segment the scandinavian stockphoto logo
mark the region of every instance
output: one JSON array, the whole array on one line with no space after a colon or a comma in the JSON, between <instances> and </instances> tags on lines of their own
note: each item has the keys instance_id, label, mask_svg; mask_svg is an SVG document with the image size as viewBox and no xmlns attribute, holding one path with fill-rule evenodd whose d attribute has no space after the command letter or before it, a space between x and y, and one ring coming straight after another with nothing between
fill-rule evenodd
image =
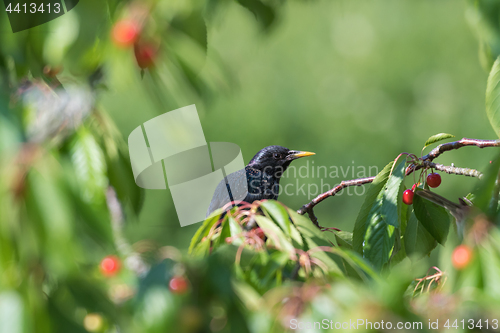
<instances>
[{"instance_id":1,"label":"scandinavian stockphoto logo","mask_svg":"<svg viewBox=\"0 0 500 333\"><path fill-rule=\"evenodd\" d=\"M247 194L247 187L246 174L236 172L245 168L241 150L236 144L225 142L213 142L207 143L195 105L190 105L158 116L146 122L132 131L128 138L129 152L135 181L138 186L147 189L170 189L181 226L187 226L204 220L216 187L222 182L226 184L225 203L244 199Z\"/></svg>"},{"instance_id":2,"label":"scandinavian stockphoto logo","mask_svg":"<svg viewBox=\"0 0 500 333\"><path fill-rule=\"evenodd\" d=\"M25 30L45 23L65 14L78 4L79 0L3 0L13 33Z\"/></svg>"}]
</instances>

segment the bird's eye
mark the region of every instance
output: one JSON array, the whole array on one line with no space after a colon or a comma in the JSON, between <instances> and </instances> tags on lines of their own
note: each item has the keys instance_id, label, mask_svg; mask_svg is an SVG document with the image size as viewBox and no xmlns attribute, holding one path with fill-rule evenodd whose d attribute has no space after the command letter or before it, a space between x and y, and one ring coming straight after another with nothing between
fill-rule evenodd
<instances>
[{"instance_id":1,"label":"bird's eye","mask_svg":"<svg viewBox=\"0 0 500 333\"><path fill-rule=\"evenodd\" d=\"M273 158L277 160L282 159L282 154L276 153L274 153L273 156Z\"/></svg>"}]
</instances>

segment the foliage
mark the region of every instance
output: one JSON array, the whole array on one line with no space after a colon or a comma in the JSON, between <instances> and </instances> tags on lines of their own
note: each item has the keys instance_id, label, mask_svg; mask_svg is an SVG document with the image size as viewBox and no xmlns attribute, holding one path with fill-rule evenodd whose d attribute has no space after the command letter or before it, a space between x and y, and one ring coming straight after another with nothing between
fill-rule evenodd
<instances>
[{"instance_id":1,"label":"foliage","mask_svg":"<svg viewBox=\"0 0 500 333\"><path fill-rule=\"evenodd\" d=\"M460 329L483 326L498 327L500 289L497 282L500 271L500 219L498 178L500 158L494 160L470 197L474 205L458 226L446 209L415 194L413 205L404 205L402 199L409 166L422 167L415 191L426 190L425 175L429 167L420 163L414 154L402 154L385 166L368 188L352 232L330 228L318 228L313 222L277 201L264 201L240 205L223 214L219 210L206 219L194 235L187 256L172 247L161 247L146 240L130 246L123 232L123 224L132 222L142 209L144 193L134 182L125 141L99 101L114 89L131 81L142 80L149 98L163 110L180 103L177 92L205 101L234 85L232 73L221 60L208 56L208 31L225 12L230 1L166 1L136 2L83 0L74 9L49 24L15 34L0 34L0 331L11 332L277 332L292 328L294 319L307 329L310 322L321 322L324 331L357 320L423 323L422 329L429 331L428 320L440 320L440 328L454 325L453 319L467 319ZM473 10L478 19L482 56L495 57L499 55L498 6L488 1L475 1ZM140 39L155 48L150 62L140 63L134 48L115 45L112 32L116 22L133 19L140 27ZM261 32L270 33L280 13L281 1L244 0L234 1L254 17ZM498 59L488 79L486 111L494 130L498 134ZM471 249L471 258L464 267L454 264L454 247L461 242ZM111 254L120 257L124 266L105 275L99 267L102 259ZM427 272L426 259L439 246L439 267ZM423 148L453 136L441 132L426 141ZM6 16L1 14L0 27L9 29ZM466 230L462 241L457 230Z\"/></svg>"}]
</instances>

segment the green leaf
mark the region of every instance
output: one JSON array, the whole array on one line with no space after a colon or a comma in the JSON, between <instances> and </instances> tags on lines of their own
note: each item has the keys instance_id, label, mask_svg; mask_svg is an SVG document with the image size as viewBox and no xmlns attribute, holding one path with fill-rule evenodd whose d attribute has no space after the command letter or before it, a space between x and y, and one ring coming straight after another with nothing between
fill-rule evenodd
<instances>
[{"instance_id":1,"label":"green leaf","mask_svg":"<svg viewBox=\"0 0 500 333\"><path fill-rule=\"evenodd\" d=\"M77 214L78 222L83 222L77 224L78 231L83 232L97 241L103 246L108 246L114 243L113 233L111 224L109 222L109 210L101 208L105 205L95 207L85 202L81 196L78 188L70 188L68 191L68 196L71 200L73 211Z\"/></svg>"},{"instance_id":2,"label":"green leaf","mask_svg":"<svg viewBox=\"0 0 500 333\"><path fill-rule=\"evenodd\" d=\"M107 176L110 184L115 190L119 200L122 205L130 205L133 213L139 214L144 201L145 191L144 189L136 185L133 174L127 145L123 139L122 135L108 115L104 112L100 111L95 111L92 116L93 120L89 125L89 129L92 133L93 137L98 141L102 150L103 150L106 162Z\"/></svg>"},{"instance_id":3,"label":"green leaf","mask_svg":"<svg viewBox=\"0 0 500 333\"><path fill-rule=\"evenodd\" d=\"M306 251L322 246L332 247L333 243L326 237L325 233L321 231L307 218L298 214L290 208L288 211L293 222L293 223L304 240L303 250ZM322 261L328 268L330 274L338 275L342 275L341 267L342 263L338 255L332 253L332 252L317 251L313 252L312 256Z\"/></svg>"},{"instance_id":4,"label":"green leaf","mask_svg":"<svg viewBox=\"0 0 500 333\"><path fill-rule=\"evenodd\" d=\"M353 250L352 249L352 239L353 235L351 232L341 231L332 231L334 232L337 243L337 245L343 249Z\"/></svg>"},{"instance_id":5,"label":"green leaf","mask_svg":"<svg viewBox=\"0 0 500 333\"><path fill-rule=\"evenodd\" d=\"M404 235L407 227L407 223L409 206L404 204L403 203L399 212L401 224L400 228L396 229L395 234L395 243L393 253L390 260L391 264L395 265L399 263L404 260L407 256L405 245L405 239Z\"/></svg>"},{"instance_id":6,"label":"green leaf","mask_svg":"<svg viewBox=\"0 0 500 333\"><path fill-rule=\"evenodd\" d=\"M304 242L303 250L307 251L311 248L319 246L331 246L333 245L327 238L324 233L307 218L303 216L298 214L294 211L288 208L289 215L293 222L293 224L300 234Z\"/></svg>"},{"instance_id":7,"label":"green leaf","mask_svg":"<svg viewBox=\"0 0 500 333\"><path fill-rule=\"evenodd\" d=\"M439 133L428 138L426 142L425 143L423 148L425 148L430 145L439 141L455 137L455 136L450 134L444 133Z\"/></svg>"},{"instance_id":8,"label":"green leaf","mask_svg":"<svg viewBox=\"0 0 500 333\"><path fill-rule=\"evenodd\" d=\"M386 183L389 176L390 171L394 162L390 162L390 163L383 168L383 169L376 177L369 187L366 194L364 202L357 217L354 228L353 235L353 249L360 254L364 253L363 252L363 244L367 228L367 220L371 211L372 207L380 192L384 187Z\"/></svg>"},{"instance_id":9,"label":"green leaf","mask_svg":"<svg viewBox=\"0 0 500 333\"><path fill-rule=\"evenodd\" d=\"M51 332L56 333L74 332L75 333L85 333L89 332L82 327L81 322L77 323L75 319L70 316L64 311L61 309L66 309L68 305L62 306L55 301L51 296L47 300L47 311L53 321L55 325L51 328Z\"/></svg>"},{"instance_id":10,"label":"green leaf","mask_svg":"<svg viewBox=\"0 0 500 333\"><path fill-rule=\"evenodd\" d=\"M294 255L294 248L291 242L291 238L285 235L279 227L268 218L260 215L255 215L255 218L259 227L263 230L266 235L275 245L279 249L286 252L290 255Z\"/></svg>"},{"instance_id":11,"label":"green leaf","mask_svg":"<svg viewBox=\"0 0 500 333\"><path fill-rule=\"evenodd\" d=\"M403 186L403 182L405 175L405 171L406 159L393 170L393 173L388 180L385 189L383 193L381 212L383 218L386 223L396 227L400 226L402 198Z\"/></svg>"},{"instance_id":12,"label":"green leaf","mask_svg":"<svg viewBox=\"0 0 500 333\"><path fill-rule=\"evenodd\" d=\"M231 237L231 233L229 221L229 216L228 218L224 218L224 219L221 225L221 229L219 233L217 238L214 237L213 248L215 249L221 246L222 245L226 244L225 242L226 238Z\"/></svg>"},{"instance_id":13,"label":"green leaf","mask_svg":"<svg viewBox=\"0 0 500 333\"><path fill-rule=\"evenodd\" d=\"M170 26L176 29L181 31L199 44L206 53L207 47L207 30L202 11L200 10L195 10L186 15L179 15L173 18L171 22L170 21Z\"/></svg>"},{"instance_id":14,"label":"green leaf","mask_svg":"<svg viewBox=\"0 0 500 333\"><path fill-rule=\"evenodd\" d=\"M221 212L222 214L222 209L221 209L214 211L203 223L201 227L200 227L192 238L191 241L188 251L188 253L192 254L194 250L198 245L204 237L208 236L210 230L214 224L218 222ZM227 214L226 217L224 218L227 218Z\"/></svg>"},{"instance_id":15,"label":"green leaf","mask_svg":"<svg viewBox=\"0 0 500 333\"><path fill-rule=\"evenodd\" d=\"M332 231L335 235L336 240L339 250L345 250L352 251L352 233L344 231ZM348 260L344 258L342 258L343 265L345 270L346 276L357 279L363 279L363 275L358 267L353 267L353 263L352 260ZM359 255L356 253L357 257Z\"/></svg>"},{"instance_id":16,"label":"green leaf","mask_svg":"<svg viewBox=\"0 0 500 333\"><path fill-rule=\"evenodd\" d=\"M486 112L491 125L496 133L500 138L500 101L499 97L500 93L500 57L495 60L495 61L488 77L487 83L486 94Z\"/></svg>"},{"instance_id":17,"label":"green leaf","mask_svg":"<svg viewBox=\"0 0 500 333\"><path fill-rule=\"evenodd\" d=\"M417 195L415 195L413 201L413 205L416 218L420 221L425 228L440 244L444 244L445 241L448 234L450 223L450 219L446 209L436 204Z\"/></svg>"},{"instance_id":18,"label":"green leaf","mask_svg":"<svg viewBox=\"0 0 500 333\"><path fill-rule=\"evenodd\" d=\"M78 131L74 142L71 149L71 160L75 169L75 173L82 190L82 197L89 202L98 202L104 200L105 192L108 185L108 181L106 175L106 166L104 154L91 133L85 127L81 127Z\"/></svg>"},{"instance_id":19,"label":"green leaf","mask_svg":"<svg viewBox=\"0 0 500 333\"><path fill-rule=\"evenodd\" d=\"M120 201L121 202L130 204L135 214L139 214L143 204L145 195L144 189L136 185L134 178L128 153L118 152L116 157L110 157L108 154L106 160L108 167L108 180L115 190Z\"/></svg>"},{"instance_id":20,"label":"green leaf","mask_svg":"<svg viewBox=\"0 0 500 333\"><path fill-rule=\"evenodd\" d=\"M243 231L241 225L231 216L228 217L228 222L230 230L230 234L232 238L233 237L240 235ZM235 243L235 241L233 241L233 244L238 245L239 245L239 243Z\"/></svg>"},{"instance_id":21,"label":"green leaf","mask_svg":"<svg viewBox=\"0 0 500 333\"><path fill-rule=\"evenodd\" d=\"M289 237L291 233L290 221L289 216L285 208L278 202L274 200L267 200L262 203L260 207L265 209L264 211L268 217L272 218L280 227L284 233Z\"/></svg>"},{"instance_id":22,"label":"green leaf","mask_svg":"<svg viewBox=\"0 0 500 333\"><path fill-rule=\"evenodd\" d=\"M65 275L76 268L75 255L79 244L72 241L74 226L74 216L71 210L70 197L66 191L66 187L62 185L63 181L60 177L64 174L57 160L52 155L37 162L36 169L31 170L27 177L27 212L33 220L40 221L38 232L40 232L40 236L44 238L43 250L44 264L50 272L56 277L58 274ZM64 251L61 251L61 244L64 244Z\"/></svg>"},{"instance_id":23,"label":"green leaf","mask_svg":"<svg viewBox=\"0 0 500 333\"><path fill-rule=\"evenodd\" d=\"M493 201L492 202L493 193L495 189L495 183L497 179L499 174L500 164L500 156L497 156L488 167L482 178L478 182L472 193L474 200L474 206L491 216L495 214L498 203Z\"/></svg>"},{"instance_id":24,"label":"green leaf","mask_svg":"<svg viewBox=\"0 0 500 333\"><path fill-rule=\"evenodd\" d=\"M484 286L484 290L488 292L488 295L494 299L498 299L500 296L500 285L498 282L498 276L500 276L500 258L493 247L490 240L490 242L484 242L480 245L482 245L477 252L479 259L481 263L482 273Z\"/></svg>"},{"instance_id":25,"label":"green leaf","mask_svg":"<svg viewBox=\"0 0 500 333\"><path fill-rule=\"evenodd\" d=\"M285 252L276 251L269 256L269 260L265 266L260 269L259 274L259 284L262 286L268 286L275 282L278 271L285 267L285 265L290 261L289 255Z\"/></svg>"},{"instance_id":26,"label":"green leaf","mask_svg":"<svg viewBox=\"0 0 500 333\"><path fill-rule=\"evenodd\" d=\"M357 253L353 251L337 249L338 248L332 248L332 253L339 255L343 259L358 273L360 277L364 278L365 275L369 277L374 280L380 280L378 275L373 269L368 262Z\"/></svg>"},{"instance_id":27,"label":"green leaf","mask_svg":"<svg viewBox=\"0 0 500 333\"><path fill-rule=\"evenodd\" d=\"M426 230L422 224L417 218L413 210L410 212L408 212L408 220L405 232L404 233L404 242L406 254L410 257L420 258L428 254L437 246L437 242L435 238ZM417 196L413 197L416 198Z\"/></svg>"},{"instance_id":28,"label":"green leaf","mask_svg":"<svg viewBox=\"0 0 500 333\"><path fill-rule=\"evenodd\" d=\"M110 320L116 320L118 316L118 310L110 300L106 294L105 288L98 285L99 280L88 277L81 276L74 278L70 278L65 281L64 287L66 287L68 292L72 295L74 300L82 307L86 309L90 312L97 312L105 314ZM66 290L59 290L60 293L64 293Z\"/></svg>"},{"instance_id":29,"label":"green leaf","mask_svg":"<svg viewBox=\"0 0 500 333\"><path fill-rule=\"evenodd\" d=\"M404 260L407 256L404 245L403 238L401 235L401 233L400 229L396 229L395 232L395 238L394 247L390 260L391 265L395 265Z\"/></svg>"},{"instance_id":30,"label":"green leaf","mask_svg":"<svg viewBox=\"0 0 500 333\"><path fill-rule=\"evenodd\" d=\"M259 0L237 0L238 3L247 9L254 14L257 20L261 23L263 28L267 30L271 26L275 19L275 10L270 6L266 4Z\"/></svg>"},{"instance_id":31,"label":"green leaf","mask_svg":"<svg viewBox=\"0 0 500 333\"><path fill-rule=\"evenodd\" d=\"M394 226L387 224L382 215L383 195L382 191L377 198L367 218L367 229L365 235L363 249L363 256L371 262L375 269L379 270L389 261L394 244Z\"/></svg>"}]
</instances>

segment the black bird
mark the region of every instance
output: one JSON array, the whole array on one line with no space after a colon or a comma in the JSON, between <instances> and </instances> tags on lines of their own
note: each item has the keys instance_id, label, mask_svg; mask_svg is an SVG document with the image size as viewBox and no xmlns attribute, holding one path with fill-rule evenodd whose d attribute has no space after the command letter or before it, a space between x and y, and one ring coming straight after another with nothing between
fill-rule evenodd
<instances>
[{"instance_id":1,"label":"black bird","mask_svg":"<svg viewBox=\"0 0 500 333\"><path fill-rule=\"evenodd\" d=\"M279 191L279 182L281 177L292 161L299 158L314 155L314 153L302 151L291 150L281 146L274 145L266 147L261 150L254 156L246 167L229 175L222 181L218 185L215 191L207 212L207 216L217 209L224 207L229 201L240 200L250 203L256 200L269 199L277 199ZM238 194L246 195L246 196L240 199ZM245 187L243 182L247 183Z\"/></svg>"}]
</instances>

